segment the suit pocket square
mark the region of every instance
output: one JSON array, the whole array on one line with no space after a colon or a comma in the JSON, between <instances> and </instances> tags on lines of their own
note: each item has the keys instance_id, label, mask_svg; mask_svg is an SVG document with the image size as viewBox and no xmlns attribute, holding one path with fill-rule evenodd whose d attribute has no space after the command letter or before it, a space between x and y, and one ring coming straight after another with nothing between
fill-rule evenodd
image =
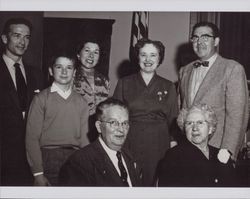
<instances>
[{"instance_id":1,"label":"suit pocket square","mask_svg":"<svg viewBox=\"0 0 250 199\"><path fill-rule=\"evenodd\" d=\"M34 93L39 93L40 91L41 90L38 89L34 90Z\"/></svg>"}]
</instances>

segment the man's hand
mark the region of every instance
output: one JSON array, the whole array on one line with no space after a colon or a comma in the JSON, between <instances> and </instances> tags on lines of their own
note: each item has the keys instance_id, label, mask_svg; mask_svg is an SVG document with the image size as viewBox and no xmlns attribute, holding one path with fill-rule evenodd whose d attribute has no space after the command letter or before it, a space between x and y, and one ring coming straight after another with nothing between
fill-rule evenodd
<instances>
[{"instance_id":1,"label":"man's hand","mask_svg":"<svg viewBox=\"0 0 250 199\"><path fill-rule=\"evenodd\" d=\"M172 148L178 144L176 141L171 141L170 144L170 148Z\"/></svg>"},{"instance_id":2,"label":"man's hand","mask_svg":"<svg viewBox=\"0 0 250 199\"><path fill-rule=\"evenodd\" d=\"M50 184L47 178L42 174L34 177L35 178L34 182L34 186L50 186Z\"/></svg>"},{"instance_id":3,"label":"man's hand","mask_svg":"<svg viewBox=\"0 0 250 199\"><path fill-rule=\"evenodd\" d=\"M227 149L220 149L218 154L217 157L221 163L222 163L226 164L228 161L231 155Z\"/></svg>"}]
</instances>

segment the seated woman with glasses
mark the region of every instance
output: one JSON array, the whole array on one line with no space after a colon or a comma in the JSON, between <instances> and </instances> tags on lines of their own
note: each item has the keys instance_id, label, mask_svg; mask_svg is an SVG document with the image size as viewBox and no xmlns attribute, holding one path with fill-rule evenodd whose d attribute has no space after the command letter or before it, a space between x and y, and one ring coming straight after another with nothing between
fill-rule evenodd
<instances>
[{"instance_id":1,"label":"seated woman with glasses","mask_svg":"<svg viewBox=\"0 0 250 199\"><path fill-rule=\"evenodd\" d=\"M215 131L217 123L217 119L213 110L207 104L202 104L200 105L195 105L187 109L183 109L181 110L177 119L178 125L186 134L186 140L182 143L167 151L158 168L158 186L193 187L202 187L233 186L237 186L237 180L233 163L229 161L227 164L223 164L218 160L217 156L219 149L213 147L208 145L208 141Z\"/></svg>"}]
</instances>

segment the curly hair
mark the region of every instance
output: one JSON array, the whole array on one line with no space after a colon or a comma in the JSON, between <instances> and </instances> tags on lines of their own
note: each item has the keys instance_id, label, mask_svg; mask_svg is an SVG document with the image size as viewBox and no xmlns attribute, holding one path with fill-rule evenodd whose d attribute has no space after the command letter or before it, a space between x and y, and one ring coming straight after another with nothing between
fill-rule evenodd
<instances>
[{"instance_id":1,"label":"curly hair","mask_svg":"<svg viewBox=\"0 0 250 199\"><path fill-rule=\"evenodd\" d=\"M214 133L216 129L217 123L218 122L217 119L216 115L212 108L206 104L196 104L187 109L185 108L182 109L179 114L177 119L177 123L181 130L184 131L185 123L186 120L188 115L193 111L196 110L200 111L205 116L206 120L208 123L211 128L212 126L212 133Z\"/></svg>"},{"instance_id":2,"label":"curly hair","mask_svg":"<svg viewBox=\"0 0 250 199\"><path fill-rule=\"evenodd\" d=\"M81 40L80 42L79 40L79 43L76 48L76 53L79 54L87 42L88 43L93 43L98 45L100 51L102 51L101 42L98 38L90 37L91 38L86 38Z\"/></svg>"},{"instance_id":3,"label":"curly hair","mask_svg":"<svg viewBox=\"0 0 250 199\"><path fill-rule=\"evenodd\" d=\"M143 38L139 40L138 41L136 44L134 50L136 60L137 58L137 63L138 61L139 53L140 49L144 47L147 44L151 44L156 47L159 53L159 65L163 62L164 58L165 50L165 46L161 43L163 42L158 41L154 41L147 38Z\"/></svg>"}]
</instances>

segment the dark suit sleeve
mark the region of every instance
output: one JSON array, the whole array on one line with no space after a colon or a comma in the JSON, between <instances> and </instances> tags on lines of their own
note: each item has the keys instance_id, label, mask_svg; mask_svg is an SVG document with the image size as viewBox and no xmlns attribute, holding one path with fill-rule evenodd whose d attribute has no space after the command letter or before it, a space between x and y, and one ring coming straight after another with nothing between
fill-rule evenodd
<instances>
[{"instance_id":1,"label":"dark suit sleeve","mask_svg":"<svg viewBox=\"0 0 250 199\"><path fill-rule=\"evenodd\" d=\"M123 96L123 80L121 79L122 80L118 80L118 82L114 91L113 98L118 99L122 101L124 101Z\"/></svg>"},{"instance_id":2,"label":"dark suit sleeve","mask_svg":"<svg viewBox=\"0 0 250 199\"><path fill-rule=\"evenodd\" d=\"M43 90L44 89L48 86L46 85L45 87L44 80L44 76L42 71L40 70L42 69L32 67L32 74L33 82L35 85L35 89Z\"/></svg>"},{"instance_id":3,"label":"dark suit sleeve","mask_svg":"<svg viewBox=\"0 0 250 199\"><path fill-rule=\"evenodd\" d=\"M81 159L79 159L77 160L73 158L70 158L62 167L59 174L59 185L62 186L95 186L95 184L93 176L91 171L91 167L87 160L84 161L86 161L85 164L80 164L80 162L78 162L83 160Z\"/></svg>"},{"instance_id":4,"label":"dark suit sleeve","mask_svg":"<svg viewBox=\"0 0 250 199\"><path fill-rule=\"evenodd\" d=\"M2 138L3 126L2 122L3 124L3 109L1 105L0 106L0 187L1 185L2 179L1 181L2 171L1 173L2 169L1 167L2 163L1 165L2 157ZM1 99L0 97L0 104L2 104ZM1 91L3 90L1 88L0 93L2 93Z\"/></svg>"},{"instance_id":5,"label":"dark suit sleeve","mask_svg":"<svg viewBox=\"0 0 250 199\"><path fill-rule=\"evenodd\" d=\"M170 94L169 96L170 106L168 106L169 111L168 114L167 118L168 120L169 129L171 137L171 141L178 141L181 133L180 133L179 129L180 130L177 125L176 120L178 113L178 101L177 97L176 88L174 84L172 84L169 90Z\"/></svg>"},{"instance_id":6,"label":"dark suit sleeve","mask_svg":"<svg viewBox=\"0 0 250 199\"><path fill-rule=\"evenodd\" d=\"M170 154L166 154L166 156L160 162L158 166L157 173L159 177L158 178L158 185L159 187L163 187L172 186L172 185L176 183L174 183L175 179L177 176L175 174L176 169L174 167L172 158L168 155Z\"/></svg>"}]
</instances>

